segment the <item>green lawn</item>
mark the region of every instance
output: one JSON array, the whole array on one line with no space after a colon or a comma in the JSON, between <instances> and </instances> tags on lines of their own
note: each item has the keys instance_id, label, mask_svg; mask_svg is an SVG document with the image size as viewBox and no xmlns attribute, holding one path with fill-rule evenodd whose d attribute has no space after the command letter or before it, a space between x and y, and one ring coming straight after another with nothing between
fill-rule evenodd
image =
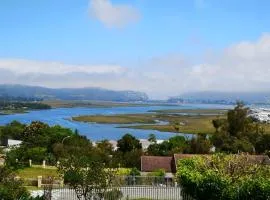
<instances>
[{"instance_id":1,"label":"green lawn","mask_svg":"<svg viewBox=\"0 0 270 200\"><path fill-rule=\"evenodd\" d=\"M31 167L17 170L16 173L18 176L24 179L28 179L37 178L38 176L47 177L59 177L59 175L56 168L54 167L45 168L45 169L41 167L33 166L35 167Z\"/></svg>"}]
</instances>

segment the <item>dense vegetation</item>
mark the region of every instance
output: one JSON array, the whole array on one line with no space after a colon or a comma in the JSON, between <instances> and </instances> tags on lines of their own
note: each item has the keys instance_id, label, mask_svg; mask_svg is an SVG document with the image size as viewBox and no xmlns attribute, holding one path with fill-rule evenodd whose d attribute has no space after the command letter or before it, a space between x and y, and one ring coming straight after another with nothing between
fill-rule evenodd
<instances>
[{"instance_id":1,"label":"dense vegetation","mask_svg":"<svg viewBox=\"0 0 270 200\"><path fill-rule=\"evenodd\" d=\"M255 120L249 117L249 108L245 107L242 103L238 103L236 107L232 110L228 111L226 119L216 118L218 119L213 120L213 125L216 129L216 133L212 136L211 140L213 144L217 149L217 151L221 152L234 153L243 152L256 153L260 154L261 153L267 153L270 149L270 135L265 133L264 126Z\"/></svg>"},{"instance_id":2,"label":"dense vegetation","mask_svg":"<svg viewBox=\"0 0 270 200\"><path fill-rule=\"evenodd\" d=\"M37 101L30 101L29 99L21 97L22 98L18 98L19 99L24 99L24 101L20 100L11 100L14 99L14 98L7 98L9 97L2 98L0 96L0 114L7 114L22 113L26 112L30 110L36 110L51 109L51 106ZM30 99L32 99L31 97Z\"/></svg>"},{"instance_id":3,"label":"dense vegetation","mask_svg":"<svg viewBox=\"0 0 270 200\"><path fill-rule=\"evenodd\" d=\"M35 163L41 163L45 160L50 164L55 164L59 159L64 158L71 154L76 153L81 155L94 156L100 160L108 166L121 167L140 167L140 156L144 154L148 155L167 156L177 153L206 154L211 153L214 145L216 152L234 153L243 152L262 154L262 153L269 154L270 146L270 134L265 134L260 124L255 121L248 116L248 109L239 103L233 110L228 111L226 118L218 118L213 120L213 126L217 132L212 136L204 134L198 134L190 140L182 136L175 136L164 142L158 143L154 135L149 136L150 145L147 150L143 150L139 140L133 136L129 134L124 135L117 143L117 150L113 150L113 145L106 140L97 142L94 147L91 141L84 136L80 136L77 131L73 132L72 130L58 126L50 126L41 122L33 122L28 125L22 124L16 121L10 123L0 129L0 134L1 138L10 138L24 141L20 147L9 152L7 156L7 161L12 167L17 158L22 163L28 163L29 158Z\"/></svg>"},{"instance_id":4,"label":"dense vegetation","mask_svg":"<svg viewBox=\"0 0 270 200\"><path fill-rule=\"evenodd\" d=\"M184 192L190 195L197 200L266 200L270 198L270 167L259 164L252 158L248 155L229 155L218 154L211 156L201 156L180 160L178 164L178 169L177 176L181 185L182 185Z\"/></svg>"},{"instance_id":5,"label":"dense vegetation","mask_svg":"<svg viewBox=\"0 0 270 200\"><path fill-rule=\"evenodd\" d=\"M4 200L13 200L17 199L34 200L33 198L30 198L30 196L27 190L22 186L22 182L16 179L15 174L9 169L5 167L1 167L0 165L0 198ZM36 200L38 199L37 197Z\"/></svg>"},{"instance_id":6,"label":"dense vegetation","mask_svg":"<svg viewBox=\"0 0 270 200\"><path fill-rule=\"evenodd\" d=\"M40 109L50 109L51 107L49 105L37 102L21 102L5 101L0 101L0 109L27 109L31 110Z\"/></svg>"},{"instance_id":7,"label":"dense vegetation","mask_svg":"<svg viewBox=\"0 0 270 200\"><path fill-rule=\"evenodd\" d=\"M137 168L140 168L140 159L141 155L147 155L170 156L176 153L210 154L213 146L215 146L217 152L232 153L244 152L261 154L262 153L269 154L270 146L270 135L264 133L263 126L248 116L249 110L239 103L235 108L227 112L227 117L213 119L212 123L216 133L212 136L204 134L198 134L190 140L182 136L175 136L166 141L159 143L153 134L149 135L150 146L146 149L142 149L142 145L138 139L131 135L127 134L117 141L117 147L116 151L108 140L99 141L94 144L84 136L79 135L78 131L73 131L69 129L58 126L50 126L41 122L35 121L30 124L25 124L15 121L0 128L0 138L10 138L24 141L21 146L10 151L6 155L6 168L0 173L7 174L1 179L0 186L2 194L9 192L10 189L3 186L7 180L14 182L11 186L17 187L18 195L23 196L25 191L21 188L21 183L16 181L10 170L16 170L17 173L21 172L18 168L23 168L29 166L29 158L35 164L41 164L44 159L49 164L58 166L60 174L58 175L63 175L67 184L74 188L79 188L77 195L85 196L93 194L91 190L98 190L100 195L99 198L106 198L106 195L120 195L119 191L115 191L110 194L104 192L107 187L109 187L108 182L102 181L113 175L106 169L123 167L132 168L127 174L132 175L139 175ZM204 156L180 161L177 175L185 191L198 200L235 199L266 199L270 196L269 167L256 164L247 155L228 155L219 154L211 156ZM159 170L149 175L159 176L163 177L165 174L164 170ZM56 163L60 160L60 165Z\"/></svg>"}]
</instances>

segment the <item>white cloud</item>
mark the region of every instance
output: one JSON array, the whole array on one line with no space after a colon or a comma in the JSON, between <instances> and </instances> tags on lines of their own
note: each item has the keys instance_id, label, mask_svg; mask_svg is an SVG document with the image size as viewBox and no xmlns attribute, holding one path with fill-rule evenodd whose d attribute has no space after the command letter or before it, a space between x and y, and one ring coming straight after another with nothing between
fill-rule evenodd
<instances>
[{"instance_id":1,"label":"white cloud","mask_svg":"<svg viewBox=\"0 0 270 200\"><path fill-rule=\"evenodd\" d=\"M122 27L135 22L139 20L140 16L139 12L133 7L131 5L123 4L114 4L109 0L90 0L90 12L91 16L102 22L106 27Z\"/></svg>"},{"instance_id":2,"label":"white cloud","mask_svg":"<svg viewBox=\"0 0 270 200\"><path fill-rule=\"evenodd\" d=\"M49 74L66 74L75 72L86 73L120 73L126 70L123 67L114 65L74 65L66 64L58 62L43 62L30 60L10 59L0 59L0 69L7 69L17 74L35 73L39 73L43 72Z\"/></svg>"},{"instance_id":3,"label":"white cloud","mask_svg":"<svg viewBox=\"0 0 270 200\"><path fill-rule=\"evenodd\" d=\"M205 60L199 63L194 63L193 59L178 54L162 56L140 63L141 67L132 68L127 66L107 65L73 65L54 62L46 62L26 60L6 59L0 59L0 83L13 83L44 86L56 88L63 87L100 87L118 90L137 90L146 92L153 98L165 98L169 96L174 96L184 92L197 91L252 91L265 90L269 91L270 79L270 34L264 34L256 41L245 41L232 45L221 52L208 56Z\"/></svg>"}]
</instances>

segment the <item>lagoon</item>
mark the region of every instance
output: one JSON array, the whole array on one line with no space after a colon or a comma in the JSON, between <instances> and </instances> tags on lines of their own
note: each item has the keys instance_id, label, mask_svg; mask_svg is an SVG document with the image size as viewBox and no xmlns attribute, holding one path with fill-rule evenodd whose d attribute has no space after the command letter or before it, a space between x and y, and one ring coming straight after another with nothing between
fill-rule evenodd
<instances>
[{"instance_id":1,"label":"lagoon","mask_svg":"<svg viewBox=\"0 0 270 200\"><path fill-rule=\"evenodd\" d=\"M106 115L127 114L131 114L146 113L151 110L183 109L225 109L232 108L232 106L225 105L201 104L182 104L184 105L170 106L172 105L164 106L159 106L149 105L137 107L132 106L130 107L123 107L101 108L84 108L80 107L68 108L59 108L47 110L30 111L29 113L16 114L10 115L4 115L0 116L0 125L4 125L14 120L29 124L33 121L41 121L50 125L60 125L64 127L70 128L74 130L77 129L81 135L86 135L90 139L96 141L104 139L112 140L116 140L122 137L124 134L129 133L141 139L147 139L148 135L152 133L155 134L158 139L167 139L177 134L175 133L167 132L163 132L152 130L144 130L124 128L116 128L119 124L105 124L87 123L72 121L71 118L75 116L86 115ZM192 137L192 134L185 134L177 133L179 135L184 135L187 137Z\"/></svg>"}]
</instances>

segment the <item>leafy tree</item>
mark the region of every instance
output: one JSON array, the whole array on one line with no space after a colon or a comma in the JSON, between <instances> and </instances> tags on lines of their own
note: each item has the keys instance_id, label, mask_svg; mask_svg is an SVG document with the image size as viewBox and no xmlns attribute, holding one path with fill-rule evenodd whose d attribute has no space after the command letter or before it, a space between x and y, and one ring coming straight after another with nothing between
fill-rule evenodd
<instances>
[{"instance_id":1,"label":"leafy tree","mask_svg":"<svg viewBox=\"0 0 270 200\"><path fill-rule=\"evenodd\" d=\"M8 168L0 166L0 195L1 199L6 200L15 200L19 199L28 198L29 196L29 194L26 189L22 186L22 182L16 179L15 176Z\"/></svg>"},{"instance_id":2,"label":"leafy tree","mask_svg":"<svg viewBox=\"0 0 270 200\"><path fill-rule=\"evenodd\" d=\"M140 171L135 167L133 168L132 168L129 174L129 175L134 176L140 176Z\"/></svg>"},{"instance_id":3,"label":"leafy tree","mask_svg":"<svg viewBox=\"0 0 270 200\"><path fill-rule=\"evenodd\" d=\"M112 157L114 152L113 151L113 145L107 140L103 140L101 141L96 144L96 148L95 149L98 155L102 160L105 165L111 167L112 161Z\"/></svg>"},{"instance_id":4,"label":"leafy tree","mask_svg":"<svg viewBox=\"0 0 270 200\"><path fill-rule=\"evenodd\" d=\"M171 143L171 154L176 153L182 153L185 149L187 146L187 142L185 137L183 136L173 136L175 137L171 137L168 142L169 142L170 145Z\"/></svg>"},{"instance_id":5,"label":"leafy tree","mask_svg":"<svg viewBox=\"0 0 270 200\"><path fill-rule=\"evenodd\" d=\"M184 192L188 194L195 199L200 200L237 200L242 199L261 200L270 199L270 168L269 166L258 164L250 155L226 155L218 154L211 156L196 156L192 158L179 160L178 167L177 176Z\"/></svg>"},{"instance_id":6,"label":"leafy tree","mask_svg":"<svg viewBox=\"0 0 270 200\"><path fill-rule=\"evenodd\" d=\"M33 139L38 135L43 134L41 133L45 130L43 129L46 129L50 127L46 124L42 122L38 121L35 121L31 122L31 124L26 126L23 132L23 137L24 141L29 141L29 139L32 143L32 139Z\"/></svg>"},{"instance_id":7,"label":"leafy tree","mask_svg":"<svg viewBox=\"0 0 270 200\"><path fill-rule=\"evenodd\" d=\"M254 153L254 147L256 146L257 140L264 131L260 126L258 122L253 121L251 117L249 117L249 108L245 107L243 103L238 102L234 109L228 111L226 119L219 119L213 120L213 125L216 129L216 133L212 136L211 140L218 151L228 152L230 153L247 152Z\"/></svg>"},{"instance_id":8,"label":"leafy tree","mask_svg":"<svg viewBox=\"0 0 270 200\"><path fill-rule=\"evenodd\" d=\"M259 153L264 153L270 151L270 134L262 134L257 140L256 144L255 145L256 151Z\"/></svg>"},{"instance_id":9,"label":"leafy tree","mask_svg":"<svg viewBox=\"0 0 270 200\"><path fill-rule=\"evenodd\" d=\"M133 151L134 150L142 149L142 145L141 145L140 141L130 134L125 134L120 140L119 139L117 143L118 151L119 151L124 153Z\"/></svg>"},{"instance_id":10,"label":"leafy tree","mask_svg":"<svg viewBox=\"0 0 270 200\"><path fill-rule=\"evenodd\" d=\"M120 164L123 167L140 167L140 158L143 153L142 150L142 146L139 140L137 139L133 136L129 134L125 134L119 141L118 139L117 145L118 149L117 150L114 154L113 158L113 165L116 166Z\"/></svg>"},{"instance_id":11,"label":"leafy tree","mask_svg":"<svg viewBox=\"0 0 270 200\"><path fill-rule=\"evenodd\" d=\"M188 142L189 144L187 148L186 152L193 154L208 154L212 145L209 139L208 139L206 134L199 134L195 137L194 137Z\"/></svg>"},{"instance_id":12,"label":"leafy tree","mask_svg":"<svg viewBox=\"0 0 270 200\"><path fill-rule=\"evenodd\" d=\"M157 140L155 134L150 134L148 137L148 141L152 144L158 143L157 142Z\"/></svg>"},{"instance_id":13,"label":"leafy tree","mask_svg":"<svg viewBox=\"0 0 270 200\"><path fill-rule=\"evenodd\" d=\"M212 123L215 129L216 129L216 133L218 133L219 132L221 127L224 126L225 122L226 124L226 120L218 118L213 120L212 119Z\"/></svg>"},{"instance_id":14,"label":"leafy tree","mask_svg":"<svg viewBox=\"0 0 270 200\"><path fill-rule=\"evenodd\" d=\"M73 155L66 159L62 160L60 163L59 170L64 177L65 183L70 185L70 187L74 189L76 193L78 199L88 200L93 199L103 199L106 193L107 189L110 185L113 174L107 169L105 169L105 165L101 162L97 161L94 157L90 157L84 156L80 157Z\"/></svg>"},{"instance_id":15,"label":"leafy tree","mask_svg":"<svg viewBox=\"0 0 270 200\"><path fill-rule=\"evenodd\" d=\"M98 144L96 146L99 151L105 153L103 154L112 155L113 151L113 145L107 140L103 140L96 143Z\"/></svg>"},{"instance_id":16,"label":"leafy tree","mask_svg":"<svg viewBox=\"0 0 270 200\"><path fill-rule=\"evenodd\" d=\"M1 129L2 136L0 137L4 138L7 138L12 139L21 140L21 136L25 128L25 125L17 121L12 121L12 122L8 124Z\"/></svg>"},{"instance_id":17,"label":"leafy tree","mask_svg":"<svg viewBox=\"0 0 270 200\"><path fill-rule=\"evenodd\" d=\"M92 143L88 138L87 140L86 136L75 135L74 137L73 135L71 139L65 140L64 147L64 153L65 157L68 157L69 155L86 156L93 156L93 152L94 148Z\"/></svg>"},{"instance_id":18,"label":"leafy tree","mask_svg":"<svg viewBox=\"0 0 270 200\"><path fill-rule=\"evenodd\" d=\"M163 141L163 142L159 144L155 143L150 144L147 150L148 155L161 156L167 156L172 155L175 153L181 153L186 152L186 150L188 147L188 142L185 137L181 136L174 136L167 141Z\"/></svg>"}]
</instances>

